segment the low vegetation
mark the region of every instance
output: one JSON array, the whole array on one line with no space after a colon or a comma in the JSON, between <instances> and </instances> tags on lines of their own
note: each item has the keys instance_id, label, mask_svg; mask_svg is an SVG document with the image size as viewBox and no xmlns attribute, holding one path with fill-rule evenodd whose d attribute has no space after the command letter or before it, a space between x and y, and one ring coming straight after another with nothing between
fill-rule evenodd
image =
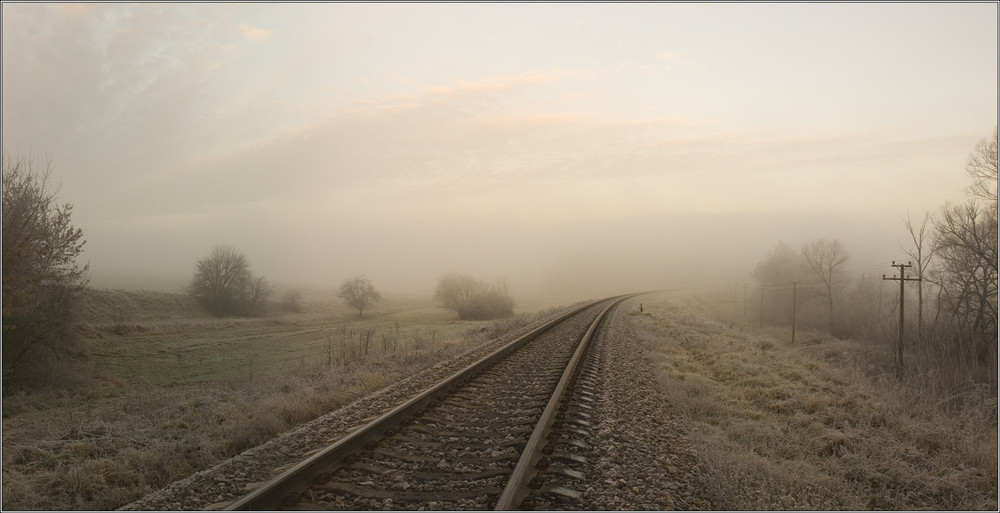
<instances>
[{"instance_id":1,"label":"low vegetation","mask_svg":"<svg viewBox=\"0 0 1000 513\"><path fill-rule=\"evenodd\" d=\"M710 475L720 509L742 510L963 510L997 510L997 402L985 386L955 387L947 401L927 393L917 384L896 379L892 354L885 346L831 337L821 332L800 332L792 344L789 329L758 326L755 321L735 321L724 304L709 296L692 302L672 300L645 301L643 312L633 311L628 319L649 349L660 372L660 383L674 410L685 419L697 451Z\"/></svg>"}]
</instances>

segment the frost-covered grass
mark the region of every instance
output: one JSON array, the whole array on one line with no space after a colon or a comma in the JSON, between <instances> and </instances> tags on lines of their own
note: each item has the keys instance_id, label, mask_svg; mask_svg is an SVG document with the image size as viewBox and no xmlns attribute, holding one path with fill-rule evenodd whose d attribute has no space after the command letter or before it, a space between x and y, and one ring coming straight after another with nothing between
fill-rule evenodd
<instances>
[{"instance_id":1,"label":"frost-covered grass","mask_svg":"<svg viewBox=\"0 0 1000 513\"><path fill-rule=\"evenodd\" d=\"M713 321L698 303L660 296L644 299L644 313L633 312L627 318L634 323L660 369L660 383L672 405L686 420L703 462L710 473L721 508L739 510L803 509L812 510L939 509L997 510L997 447L996 398L968 393L960 406L947 405L903 384L893 376L890 354L861 341L832 339L824 334L800 331L792 345L789 330Z\"/></svg>"},{"instance_id":2,"label":"frost-covered grass","mask_svg":"<svg viewBox=\"0 0 1000 513\"><path fill-rule=\"evenodd\" d=\"M107 303L89 301L88 321L80 326L82 348L89 358L62 367L71 376L56 386L29 392L8 393L3 400L3 510L113 510L181 478L207 468L294 427L528 323L547 313L517 315L500 321L457 321L454 314L425 301L391 301L361 319L338 303L309 302L305 313L256 319L215 319L198 315L182 296L118 293L127 308L106 308Z\"/></svg>"}]
</instances>

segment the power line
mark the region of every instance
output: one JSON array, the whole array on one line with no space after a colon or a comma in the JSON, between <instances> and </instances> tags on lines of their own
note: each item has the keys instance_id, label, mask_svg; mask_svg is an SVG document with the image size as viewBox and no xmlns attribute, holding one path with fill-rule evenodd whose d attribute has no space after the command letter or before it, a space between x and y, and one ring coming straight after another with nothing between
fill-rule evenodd
<instances>
[{"instance_id":1,"label":"power line","mask_svg":"<svg viewBox=\"0 0 1000 513\"><path fill-rule=\"evenodd\" d=\"M769 290L788 290L797 287L801 289L810 288L815 288L815 290L824 290L826 287L810 287L814 285L826 285L822 280L811 280L807 281L801 280L792 280L794 281L780 282L767 282L759 283L757 287Z\"/></svg>"},{"instance_id":2,"label":"power line","mask_svg":"<svg viewBox=\"0 0 1000 513\"><path fill-rule=\"evenodd\" d=\"M874 264L850 268L848 271L855 273L874 270L880 268L891 265L889 261L885 261Z\"/></svg>"}]
</instances>

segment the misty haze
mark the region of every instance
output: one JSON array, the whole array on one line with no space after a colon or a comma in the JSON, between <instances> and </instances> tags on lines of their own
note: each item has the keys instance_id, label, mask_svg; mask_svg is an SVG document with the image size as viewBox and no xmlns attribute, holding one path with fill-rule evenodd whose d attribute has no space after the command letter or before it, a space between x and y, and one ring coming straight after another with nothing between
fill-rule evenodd
<instances>
[{"instance_id":1,"label":"misty haze","mask_svg":"<svg viewBox=\"0 0 1000 513\"><path fill-rule=\"evenodd\" d=\"M284 4L4 3L3 17L3 508L26 509L483 509L511 504L521 509L985 509L997 508L997 7L995 3ZM253 502L298 462L357 438L309 489L290 488L279 502ZM466 395L480 409L474 429L458 422L454 402L428 393L493 352ZM539 392L506 375L550 373L541 363L564 360L569 386L553 371L551 394L580 419L548 422ZM565 444L543 451L500 421L524 417L537 401L537 431ZM407 444L431 435L434 463L420 470ZM365 434L359 428L383 416L393 420Z\"/></svg>"}]
</instances>

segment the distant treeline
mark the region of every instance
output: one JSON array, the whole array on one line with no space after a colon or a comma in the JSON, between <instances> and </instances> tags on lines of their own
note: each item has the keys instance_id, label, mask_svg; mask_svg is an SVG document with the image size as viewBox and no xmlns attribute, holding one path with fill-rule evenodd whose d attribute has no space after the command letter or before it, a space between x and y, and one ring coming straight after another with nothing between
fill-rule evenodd
<instances>
[{"instance_id":1,"label":"distant treeline","mask_svg":"<svg viewBox=\"0 0 1000 513\"><path fill-rule=\"evenodd\" d=\"M997 129L989 139L980 140L969 156L965 169L970 182L964 204L944 204L937 213L926 212L917 224L907 215L903 222L910 242L902 249L909 259L901 263L910 267L891 267L890 262L851 273L847 271L849 254L838 240L817 239L797 251L780 241L756 267L753 274L759 288L749 298L762 322L789 326L794 314L797 326L827 329L837 337L859 337L895 345L899 373L928 376L945 389L972 384L988 386L991 394L997 395L998 313L998 272ZM900 271L905 271L903 345L897 349L899 337L899 285Z\"/></svg>"}]
</instances>

